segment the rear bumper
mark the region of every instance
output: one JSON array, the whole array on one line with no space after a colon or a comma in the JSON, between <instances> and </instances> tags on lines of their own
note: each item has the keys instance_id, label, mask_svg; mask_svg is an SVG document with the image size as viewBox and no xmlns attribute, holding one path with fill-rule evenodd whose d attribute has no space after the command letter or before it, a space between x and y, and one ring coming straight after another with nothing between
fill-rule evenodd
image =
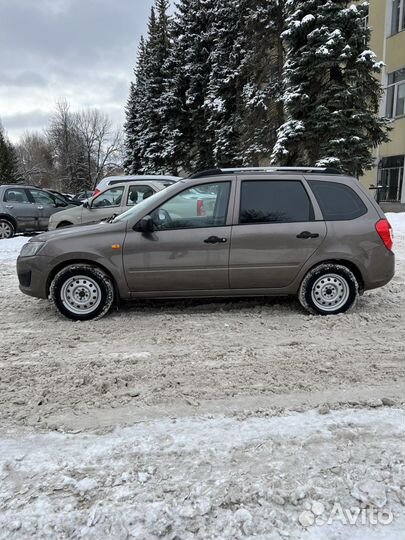
<instances>
[{"instance_id":1,"label":"rear bumper","mask_svg":"<svg viewBox=\"0 0 405 540\"><path fill-rule=\"evenodd\" d=\"M19 288L24 294L35 297L46 299L48 295L47 286L47 272L45 271L47 266L47 257L41 256L34 257L19 257L17 260L17 273L19 281Z\"/></svg>"},{"instance_id":2,"label":"rear bumper","mask_svg":"<svg viewBox=\"0 0 405 540\"><path fill-rule=\"evenodd\" d=\"M385 285L391 281L395 274L395 254L384 247L373 250L369 254L367 269L364 276L364 289L367 290L375 289Z\"/></svg>"}]
</instances>

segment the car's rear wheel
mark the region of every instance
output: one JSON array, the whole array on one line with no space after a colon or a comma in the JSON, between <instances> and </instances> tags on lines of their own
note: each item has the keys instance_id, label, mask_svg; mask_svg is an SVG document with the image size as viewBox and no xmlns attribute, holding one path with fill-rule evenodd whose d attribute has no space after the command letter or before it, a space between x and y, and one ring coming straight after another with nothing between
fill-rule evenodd
<instances>
[{"instance_id":1,"label":"car's rear wheel","mask_svg":"<svg viewBox=\"0 0 405 540\"><path fill-rule=\"evenodd\" d=\"M359 287L358 282L352 271L343 265L332 263L325 263L316 267L309 272L304 279L300 287L299 298L301 305L308 311L313 314L328 315L343 313L354 307L359 295Z\"/></svg>"},{"instance_id":2,"label":"car's rear wheel","mask_svg":"<svg viewBox=\"0 0 405 540\"><path fill-rule=\"evenodd\" d=\"M15 228L12 222L7 219L3 218L0 218L0 239L8 239L13 237L15 233Z\"/></svg>"},{"instance_id":3,"label":"car's rear wheel","mask_svg":"<svg viewBox=\"0 0 405 540\"><path fill-rule=\"evenodd\" d=\"M70 319L75 320L83 320L99 319L108 313L114 301L114 286L109 276L102 270L96 267L89 265L81 265L77 264L66 267L56 274L51 284L50 291L50 297L55 306L61 314Z\"/></svg>"}]
</instances>

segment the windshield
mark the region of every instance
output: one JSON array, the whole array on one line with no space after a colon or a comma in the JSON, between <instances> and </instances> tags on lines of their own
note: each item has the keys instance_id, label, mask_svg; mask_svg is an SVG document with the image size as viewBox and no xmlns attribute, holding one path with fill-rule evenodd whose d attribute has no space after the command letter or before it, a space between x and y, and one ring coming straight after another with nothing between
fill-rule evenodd
<instances>
[{"instance_id":1,"label":"windshield","mask_svg":"<svg viewBox=\"0 0 405 540\"><path fill-rule=\"evenodd\" d=\"M136 219L139 215L139 219L145 215L145 211L149 209L151 211L156 208L159 204L164 202L170 194L173 191L177 192L176 186L178 185L178 181L177 183L170 186L158 192L139 203L125 212L116 217L113 222L114 223L124 222L129 220Z\"/></svg>"}]
</instances>

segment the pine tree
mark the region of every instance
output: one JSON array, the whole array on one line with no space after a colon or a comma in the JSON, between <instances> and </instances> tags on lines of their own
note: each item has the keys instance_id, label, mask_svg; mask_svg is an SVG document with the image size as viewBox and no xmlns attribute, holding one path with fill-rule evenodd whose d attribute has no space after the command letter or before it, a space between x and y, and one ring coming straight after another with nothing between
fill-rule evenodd
<instances>
[{"instance_id":1,"label":"pine tree","mask_svg":"<svg viewBox=\"0 0 405 540\"><path fill-rule=\"evenodd\" d=\"M17 180L18 176L18 171L17 156L14 147L8 139L0 122L0 184L9 184L13 183Z\"/></svg>"},{"instance_id":2,"label":"pine tree","mask_svg":"<svg viewBox=\"0 0 405 540\"><path fill-rule=\"evenodd\" d=\"M209 168L215 165L213 148L214 144L214 135L207 125L207 111L205 107L211 70L211 54L214 47L214 39L211 31L216 0L179 0L176 5L177 10L175 22L173 26L173 47L170 59L172 69L171 76L167 88L171 86L172 106L170 113L170 128L173 134L169 142L176 156L179 164L185 171L192 171Z\"/></svg>"},{"instance_id":3,"label":"pine tree","mask_svg":"<svg viewBox=\"0 0 405 540\"><path fill-rule=\"evenodd\" d=\"M379 83L374 75L381 71L381 63L376 62L375 54L366 48L370 31L365 29L362 18L366 15L366 4L348 6L347 0L290 0L287 4L287 28L283 35L287 48L287 59L284 72L285 86L283 101L287 114L287 120L278 131L278 139L273 152L273 160L287 165L330 166L337 167L352 175L359 176L372 166L371 148L387 140L386 119L377 118L381 93Z\"/></svg>"},{"instance_id":4,"label":"pine tree","mask_svg":"<svg viewBox=\"0 0 405 540\"><path fill-rule=\"evenodd\" d=\"M284 29L285 0L241 0L243 11L243 53L242 78L244 82L242 90L242 125L240 133L240 148L243 165L257 166L270 161L273 148L277 138L277 130L284 122L284 109L280 99L282 91L282 72L285 58L285 53L281 35Z\"/></svg>"},{"instance_id":5,"label":"pine tree","mask_svg":"<svg viewBox=\"0 0 405 540\"><path fill-rule=\"evenodd\" d=\"M125 126L126 140L126 171L133 173L165 173L164 145L163 144L162 133L166 120L166 106L163 98L165 79L164 67L168 59L170 47L169 31L168 0L156 0L149 19L147 41L140 44L137 67L135 71L135 82L131 86L126 112L127 117Z\"/></svg>"},{"instance_id":6,"label":"pine tree","mask_svg":"<svg viewBox=\"0 0 405 540\"><path fill-rule=\"evenodd\" d=\"M165 122L165 108L163 100L164 86L164 67L169 54L169 23L167 14L168 0L156 0L156 12L152 9L149 25L147 44L145 50L145 84L143 96L143 131L140 135L139 143L143 173L165 173L163 154L164 149L161 135Z\"/></svg>"},{"instance_id":7,"label":"pine tree","mask_svg":"<svg viewBox=\"0 0 405 540\"><path fill-rule=\"evenodd\" d=\"M124 167L126 174L139 174L142 170L142 163L140 151L140 147L138 143L142 133L142 120L144 111L145 83L145 41L142 36L138 49L137 65L134 70L135 82L131 82L129 96L126 108L126 121L124 126L125 138L125 156Z\"/></svg>"},{"instance_id":8,"label":"pine tree","mask_svg":"<svg viewBox=\"0 0 405 540\"><path fill-rule=\"evenodd\" d=\"M210 74L207 89L207 94L204 104L204 108L206 112L206 123L208 133L212 134L213 142L213 158L215 165L221 167L241 165L242 161L239 147L241 128L242 91L243 83L241 70L245 51L243 49L243 7L240 0L223 0L213 5L212 21L207 34L214 45L210 55Z\"/></svg>"}]
</instances>

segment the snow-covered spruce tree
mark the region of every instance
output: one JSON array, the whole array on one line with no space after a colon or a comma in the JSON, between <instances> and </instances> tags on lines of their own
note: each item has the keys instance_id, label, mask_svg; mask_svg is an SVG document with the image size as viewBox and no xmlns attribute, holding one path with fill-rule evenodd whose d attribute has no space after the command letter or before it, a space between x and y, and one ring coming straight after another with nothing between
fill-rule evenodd
<instances>
[{"instance_id":1,"label":"snow-covered spruce tree","mask_svg":"<svg viewBox=\"0 0 405 540\"><path fill-rule=\"evenodd\" d=\"M168 121L168 131L173 134L166 139L166 147L171 149L176 154L179 167L188 172L213 167L215 164L213 154L213 134L208 130L205 104L211 69L211 55L214 45L211 30L214 13L214 6L218 0L179 0L176 4L176 15L173 27L173 48L170 60L171 66L167 87L170 94L169 101L172 105Z\"/></svg>"},{"instance_id":2,"label":"snow-covered spruce tree","mask_svg":"<svg viewBox=\"0 0 405 540\"><path fill-rule=\"evenodd\" d=\"M241 77L243 81L242 96L242 121L239 144L243 165L258 165L269 162L277 136L277 130L284 122L284 114L283 105L280 99L282 88L282 74L285 53L281 35L286 26L284 17L286 0L241 0L241 13L243 17L242 42L243 59L241 73Z\"/></svg>"},{"instance_id":3,"label":"snow-covered spruce tree","mask_svg":"<svg viewBox=\"0 0 405 540\"><path fill-rule=\"evenodd\" d=\"M127 172L155 173L165 173L164 150L162 135L162 131L165 124L165 103L163 99L165 75L164 70L169 54L170 45L169 34L168 0L156 0L149 19L147 41L140 46L137 66L135 72L135 82L131 86L126 112L127 118L125 127L126 139L126 168Z\"/></svg>"},{"instance_id":4,"label":"snow-covered spruce tree","mask_svg":"<svg viewBox=\"0 0 405 540\"><path fill-rule=\"evenodd\" d=\"M18 174L18 170L17 157L16 152L13 146L8 139L4 131L1 122L0 125L0 184L9 184L14 183L17 179Z\"/></svg>"},{"instance_id":5,"label":"snow-covered spruce tree","mask_svg":"<svg viewBox=\"0 0 405 540\"><path fill-rule=\"evenodd\" d=\"M273 162L290 165L327 166L337 167L355 176L359 176L372 165L371 149L387 139L387 120L377 117L381 93L380 85L374 75L381 70L381 63L377 63L375 54L366 47L370 31L364 28L363 19L367 11L367 5L349 5L348 0L287 0L287 28L283 34L287 49L287 58L284 74L285 90L283 97L287 120L278 131L278 138L273 151Z\"/></svg>"},{"instance_id":6,"label":"snow-covered spruce tree","mask_svg":"<svg viewBox=\"0 0 405 540\"><path fill-rule=\"evenodd\" d=\"M145 82L144 63L145 65L145 42L142 36L138 49L137 63L134 71L135 81L131 82L129 95L125 111L126 115L126 121L124 125L125 139L125 156L124 167L126 174L139 174L142 170L142 164L140 152L140 147L138 144L142 132L144 116Z\"/></svg>"},{"instance_id":7,"label":"snow-covered spruce tree","mask_svg":"<svg viewBox=\"0 0 405 540\"><path fill-rule=\"evenodd\" d=\"M210 56L210 74L207 87L207 93L204 103L205 116L207 129L213 139L213 158L215 166L223 167L241 165L242 161L239 144L242 120L241 116L242 108L242 91L243 83L241 70L244 55L243 44L243 8L241 0L222 0L214 3L212 11L212 22L207 31L207 36L213 44Z\"/></svg>"}]
</instances>

